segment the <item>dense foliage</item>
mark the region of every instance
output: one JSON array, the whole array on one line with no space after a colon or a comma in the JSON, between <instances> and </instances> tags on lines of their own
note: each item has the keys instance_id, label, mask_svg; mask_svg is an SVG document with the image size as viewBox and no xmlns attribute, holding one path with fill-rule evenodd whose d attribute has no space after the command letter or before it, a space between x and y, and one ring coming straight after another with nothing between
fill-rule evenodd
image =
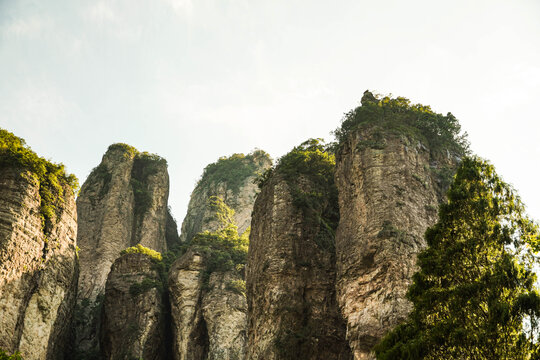
<instances>
[{"instance_id":1,"label":"dense foliage","mask_svg":"<svg viewBox=\"0 0 540 360\"><path fill-rule=\"evenodd\" d=\"M203 174L197 185L197 189L208 189L210 184L226 183L228 188L234 193L237 194L242 184L248 177L258 175L257 172L261 164L271 161L269 155L265 152L261 150L256 150L247 155L241 154L234 154L229 157L221 157L217 162L210 164L204 169Z\"/></svg>"},{"instance_id":2,"label":"dense foliage","mask_svg":"<svg viewBox=\"0 0 540 360\"><path fill-rule=\"evenodd\" d=\"M63 164L55 164L39 156L30 149L22 138L17 137L11 133L5 130L0 128L0 167L14 167L29 171L36 177L39 182L39 192L41 199L41 216L45 235L50 231L57 220L57 211L64 203L64 191L66 185L74 191L78 190L78 180L74 175L66 173L65 169Z\"/></svg>"},{"instance_id":3,"label":"dense foliage","mask_svg":"<svg viewBox=\"0 0 540 360\"><path fill-rule=\"evenodd\" d=\"M143 246L141 244L137 244L137 245L125 249L121 251L120 255L136 253L147 255L147 256L155 261L162 261L162 256L159 252Z\"/></svg>"},{"instance_id":4,"label":"dense foliage","mask_svg":"<svg viewBox=\"0 0 540 360\"><path fill-rule=\"evenodd\" d=\"M428 248L418 255L419 270L414 277L406 297L414 304L414 309L406 321L389 333L375 349L377 359L538 359L538 323L540 312L540 297L535 286L536 277L533 271L533 249L538 249L538 227L524 216L524 207L510 186L502 181L495 172L493 166L480 159L465 157L462 162L448 193L448 202L439 208L439 222L425 232Z\"/></svg>"},{"instance_id":5,"label":"dense foliage","mask_svg":"<svg viewBox=\"0 0 540 360\"><path fill-rule=\"evenodd\" d=\"M240 235L238 233L238 229L233 220L234 211L227 206L221 198L213 196L209 200L211 208L215 211L216 217L220 224L219 228L214 232L206 231L196 234L191 243L195 248L204 254L206 267L202 276L206 285L212 272L236 271L242 275L246 262L249 240L249 230ZM246 286L237 283L231 285L238 289L244 289Z\"/></svg>"},{"instance_id":6,"label":"dense foliage","mask_svg":"<svg viewBox=\"0 0 540 360\"><path fill-rule=\"evenodd\" d=\"M321 247L333 247L335 234L339 219L339 213L336 186L334 182L335 162L335 155L323 144L322 139L309 139L279 159L275 167L269 170L259 178L259 188L265 185L272 176L282 177L287 183L293 199L293 205L302 211L307 228L318 229L315 240Z\"/></svg>"},{"instance_id":7,"label":"dense foliage","mask_svg":"<svg viewBox=\"0 0 540 360\"><path fill-rule=\"evenodd\" d=\"M458 121L450 112L446 116L433 112L429 106L418 104L411 104L409 100L403 97L392 98L388 96L382 97L377 97L366 91L362 100L362 105L345 114L341 127L333 131L339 144L343 144L350 134L362 128L376 126L387 134L405 135L413 139L419 140L423 143L429 145L431 152L449 151L458 155L462 155L468 152L468 143L466 139L466 134L460 135L460 126ZM384 143L376 140L379 135L375 134L375 139L369 141L368 146L378 148L383 147Z\"/></svg>"},{"instance_id":8,"label":"dense foliage","mask_svg":"<svg viewBox=\"0 0 540 360\"><path fill-rule=\"evenodd\" d=\"M0 348L0 360L23 360L23 359L19 352L16 352L10 355Z\"/></svg>"}]
</instances>

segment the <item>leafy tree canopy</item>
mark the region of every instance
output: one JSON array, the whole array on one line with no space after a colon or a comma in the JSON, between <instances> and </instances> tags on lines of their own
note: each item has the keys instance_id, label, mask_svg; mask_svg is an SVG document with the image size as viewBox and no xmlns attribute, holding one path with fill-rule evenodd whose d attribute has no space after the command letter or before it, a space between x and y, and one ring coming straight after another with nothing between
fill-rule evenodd
<instances>
[{"instance_id":1,"label":"leafy tree canopy","mask_svg":"<svg viewBox=\"0 0 540 360\"><path fill-rule=\"evenodd\" d=\"M534 255L533 250L538 250L538 227L524 215L524 207L512 188L501 180L492 165L480 159L467 157L462 160L448 194L448 202L440 206L438 223L426 231L427 248L418 255L419 271L415 274L407 295L414 307L407 320L389 333L374 349L378 359L538 359L538 317L540 313L540 296L535 286L536 277L533 271Z\"/></svg>"}]
</instances>

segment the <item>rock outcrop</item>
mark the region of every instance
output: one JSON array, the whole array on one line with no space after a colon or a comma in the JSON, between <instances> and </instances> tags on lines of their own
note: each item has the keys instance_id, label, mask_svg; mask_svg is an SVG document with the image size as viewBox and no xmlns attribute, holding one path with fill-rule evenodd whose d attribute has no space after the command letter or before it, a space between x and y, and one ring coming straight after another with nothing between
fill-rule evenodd
<instances>
[{"instance_id":1,"label":"rock outcrop","mask_svg":"<svg viewBox=\"0 0 540 360\"><path fill-rule=\"evenodd\" d=\"M238 231L241 235L250 225L253 206L258 189L254 181L258 175L263 173L272 166L272 161L267 153L259 149L247 155L239 154L221 158L215 163L211 164L206 167L202 176L191 195L187 213L182 224L180 237L182 242L188 242L198 233L206 230L213 231L219 227L219 223L212 220L214 212L208 205L208 199L213 196L219 197L235 212L234 221L238 227Z\"/></svg>"},{"instance_id":2,"label":"rock outcrop","mask_svg":"<svg viewBox=\"0 0 540 360\"><path fill-rule=\"evenodd\" d=\"M202 310L202 317L205 322L208 335L208 360L240 360L245 358L247 335L246 331L247 315L247 304L245 294L242 288L244 283L243 278L236 272L230 271L228 272L215 272L210 275L208 283L208 288L203 295L201 304Z\"/></svg>"},{"instance_id":3,"label":"rock outcrop","mask_svg":"<svg viewBox=\"0 0 540 360\"><path fill-rule=\"evenodd\" d=\"M101 330L101 348L105 359L135 359L156 360L165 358L165 327L163 310L163 286L161 278L156 266L156 262L147 255L139 253L127 253L116 259L108 276L105 292Z\"/></svg>"},{"instance_id":4,"label":"rock outcrop","mask_svg":"<svg viewBox=\"0 0 540 360\"><path fill-rule=\"evenodd\" d=\"M206 358L208 351L208 336L205 322L202 317L201 296L203 281L202 271L204 270L203 255L190 249L180 258L173 264L169 272L168 285L171 306L173 338L173 356L175 360L202 359Z\"/></svg>"},{"instance_id":5,"label":"rock outcrop","mask_svg":"<svg viewBox=\"0 0 540 360\"><path fill-rule=\"evenodd\" d=\"M39 158L24 146L24 142L2 129L0 143L0 331L0 348L10 353L18 350L26 360L64 359L68 346L67 341L76 294L78 270L76 250L76 236L77 230L75 200L73 190L58 173L64 169ZM25 159L33 158L42 174L29 169L33 164L12 164L22 158L17 156L11 157L10 151L17 153L25 152ZM15 139L15 144L5 144L6 136ZM46 183L45 177L57 183Z\"/></svg>"},{"instance_id":6,"label":"rock outcrop","mask_svg":"<svg viewBox=\"0 0 540 360\"><path fill-rule=\"evenodd\" d=\"M113 262L120 256L120 252L128 247L138 244L160 252L167 250L167 224L171 222L167 207L169 183L166 161L156 155L141 153L126 144L115 144L110 146L103 158L101 164L93 170L83 185L77 201L77 207L79 223L79 231L77 241L80 248L80 269L76 331L77 356L94 356L98 353L99 319L106 281Z\"/></svg>"},{"instance_id":7,"label":"rock outcrop","mask_svg":"<svg viewBox=\"0 0 540 360\"><path fill-rule=\"evenodd\" d=\"M220 231L224 226L233 225L235 233L244 234L250 225L253 206L258 188L254 181L256 177L271 167L272 163L268 155L259 149L246 156L242 154L235 154L227 158L221 158L215 163L208 165L191 196L187 214L182 225L181 242L192 244L186 253L174 262L169 273L169 287L171 307L173 338L173 353L175 359L216 360L240 360L245 358L247 304L244 291L243 274L234 269L228 270L221 269L210 273L208 253L201 250L200 246L192 242L198 233Z\"/></svg>"},{"instance_id":8,"label":"rock outcrop","mask_svg":"<svg viewBox=\"0 0 540 360\"><path fill-rule=\"evenodd\" d=\"M217 231L200 233L193 238L190 246L186 253L174 262L169 273L169 289L171 308L173 343L174 359L215 360L233 360L244 359L246 338L246 312L245 283L243 279L243 269L247 252L247 234L241 237L238 234L237 228L233 223L233 211L224 204L219 198L213 197L210 206L218 212L214 215L222 224Z\"/></svg>"},{"instance_id":9,"label":"rock outcrop","mask_svg":"<svg viewBox=\"0 0 540 360\"><path fill-rule=\"evenodd\" d=\"M352 355L345 337L345 323L339 312L335 294L335 252L333 235L339 216L337 212L337 192L333 184L334 166L333 157L325 152L322 146L313 140L297 148L281 159L273 173L263 186L254 207L246 274L248 307L248 342L247 359L257 360L292 359L351 359Z\"/></svg>"},{"instance_id":10,"label":"rock outcrop","mask_svg":"<svg viewBox=\"0 0 540 360\"><path fill-rule=\"evenodd\" d=\"M436 152L427 142L423 143L414 135L405 135L402 129L408 125L403 121L401 131L390 131L380 122L352 130L343 142L337 156L336 181L339 193L340 220L336 235L337 267L337 289L339 305L347 323L347 336L356 359L374 359L370 349L381 339L383 335L405 318L411 310L411 304L404 298L416 269L416 254L426 246L424 231L436 221L438 204L444 197L445 183L440 180L451 175L455 161L446 150ZM388 118L396 115L382 104L381 112ZM412 108L397 104L396 108L406 114ZM365 97L362 103L379 101L373 97Z\"/></svg>"}]
</instances>

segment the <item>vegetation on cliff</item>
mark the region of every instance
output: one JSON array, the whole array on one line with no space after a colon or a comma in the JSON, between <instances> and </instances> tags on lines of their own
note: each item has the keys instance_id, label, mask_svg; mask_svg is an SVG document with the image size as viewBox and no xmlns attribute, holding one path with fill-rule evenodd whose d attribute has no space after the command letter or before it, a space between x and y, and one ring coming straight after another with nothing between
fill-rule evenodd
<instances>
[{"instance_id":1,"label":"vegetation on cliff","mask_svg":"<svg viewBox=\"0 0 540 360\"><path fill-rule=\"evenodd\" d=\"M288 184L293 200L293 205L302 211L305 218L306 227L313 229L319 229L315 238L316 242L323 247L333 247L336 228L339 222L338 195L334 181L335 163L335 156L328 146L324 145L322 139L309 139L279 159L275 167L265 172L258 180L259 187L264 186L272 176L281 176Z\"/></svg>"},{"instance_id":2,"label":"vegetation on cliff","mask_svg":"<svg viewBox=\"0 0 540 360\"><path fill-rule=\"evenodd\" d=\"M449 151L449 152L461 156L467 153L469 146L467 141L466 134L461 134L461 128L457 119L450 112L446 116L434 112L429 106L418 104L411 104L407 98L402 97L392 98L388 96L375 96L367 90L362 99L362 105L346 113L340 127L333 132L339 145L343 144L353 132L370 127L375 129L372 139L368 140L364 145L369 147L380 148L384 147L383 138L385 134L404 135L428 145L432 153Z\"/></svg>"},{"instance_id":3,"label":"vegetation on cliff","mask_svg":"<svg viewBox=\"0 0 540 360\"><path fill-rule=\"evenodd\" d=\"M57 211L64 205L64 193L65 189L70 188L75 192L78 188L78 180L74 175L66 173L65 168L63 164L55 164L39 156L28 147L24 140L5 130L0 128L0 166L18 168L29 171L36 177L39 182L39 192L41 199L41 215L44 233L48 234L57 220Z\"/></svg>"},{"instance_id":4,"label":"vegetation on cliff","mask_svg":"<svg viewBox=\"0 0 540 360\"><path fill-rule=\"evenodd\" d=\"M203 280L207 285L210 275L214 272L236 271L242 275L246 262L249 240L249 230L240 235L238 233L238 229L233 220L234 210L230 209L219 197L214 196L209 198L209 202L212 209L215 213L216 220L220 223L219 229L213 232L207 231L195 235L191 243L194 248L202 252L205 258L205 270L203 274ZM244 293L245 284L235 283L234 287Z\"/></svg>"},{"instance_id":5,"label":"vegetation on cliff","mask_svg":"<svg viewBox=\"0 0 540 360\"><path fill-rule=\"evenodd\" d=\"M212 184L226 183L228 188L235 194L237 194L241 186L246 179L251 176L256 176L261 164L265 162L271 162L270 156L262 150L256 150L247 155L241 154L234 154L228 157L220 157L217 162L207 165L204 170L202 176L197 185L197 189L207 189Z\"/></svg>"},{"instance_id":6,"label":"vegetation on cliff","mask_svg":"<svg viewBox=\"0 0 540 360\"><path fill-rule=\"evenodd\" d=\"M10 355L0 348L0 360L23 360L23 359L19 352L16 352Z\"/></svg>"},{"instance_id":7,"label":"vegetation on cliff","mask_svg":"<svg viewBox=\"0 0 540 360\"><path fill-rule=\"evenodd\" d=\"M536 276L533 271L534 261L533 250L538 251L539 234L537 226L524 215L524 207L512 188L498 177L492 165L480 159L465 157L462 162L447 195L449 202L440 206L438 223L426 231L427 248L418 255L419 270L414 276L406 298L413 302L414 308L407 321L390 332L375 349L378 359L523 359L540 358L540 348L538 343L540 312L540 296L535 286Z\"/></svg>"}]
</instances>

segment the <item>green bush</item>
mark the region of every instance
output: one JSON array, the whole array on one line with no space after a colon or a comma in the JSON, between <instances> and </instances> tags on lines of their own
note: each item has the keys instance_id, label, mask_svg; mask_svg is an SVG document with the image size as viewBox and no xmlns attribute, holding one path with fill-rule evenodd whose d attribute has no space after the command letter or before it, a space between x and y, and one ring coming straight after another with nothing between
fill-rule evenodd
<instances>
[{"instance_id":1,"label":"green bush","mask_svg":"<svg viewBox=\"0 0 540 360\"><path fill-rule=\"evenodd\" d=\"M227 283L227 288L240 294L245 296L246 294L246 282L243 280L240 279L236 280L231 280L231 281Z\"/></svg>"},{"instance_id":2,"label":"green bush","mask_svg":"<svg viewBox=\"0 0 540 360\"><path fill-rule=\"evenodd\" d=\"M64 205L64 187L66 186L76 192L78 188L78 180L74 175L66 173L65 168L63 164L55 164L39 156L30 149L26 144L24 140L3 129L0 128L0 167L13 167L30 171L36 177L39 182L39 192L41 199L41 205L40 210L44 232L47 235L57 221L57 210Z\"/></svg>"},{"instance_id":3,"label":"green bush","mask_svg":"<svg viewBox=\"0 0 540 360\"><path fill-rule=\"evenodd\" d=\"M16 352L10 355L0 348L0 360L23 360L23 359L19 352Z\"/></svg>"},{"instance_id":4,"label":"green bush","mask_svg":"<svg viewBox=\"0 0 540 360\"><path fill-rule=\"evenodd\" d=\"M367 90L362 100L362 105L345 114L340 127L333 132L339 145L342 145L348 138L350 134L364 128L376 126L387 133L397 135L403 135L429 145L430 150L435 153L439 153L449 151L454 154L461 156L470 152L466 134L460 134L461 129L458 121L450 112L446 116L433 112L430 107L420 104L411 104L409 100L403 97L392 98L388 96L374 96ZM382 142L374 139L365 144L370 147L374 145L381 146Z\"/></svg>"},{"instance_id":5,"label":"green bush","mask_svg":"<svg viewBox=\"0 0 540 360\"><path fill-rule=\"evenodd\" d=\"M143 246L141 244L137 244L137 245L125 249L121 251L120 255L128 254L137 253L146 255L156 262L157 261L162 261L162 257L161 253Z\"/></svg>"}]
</instances>

